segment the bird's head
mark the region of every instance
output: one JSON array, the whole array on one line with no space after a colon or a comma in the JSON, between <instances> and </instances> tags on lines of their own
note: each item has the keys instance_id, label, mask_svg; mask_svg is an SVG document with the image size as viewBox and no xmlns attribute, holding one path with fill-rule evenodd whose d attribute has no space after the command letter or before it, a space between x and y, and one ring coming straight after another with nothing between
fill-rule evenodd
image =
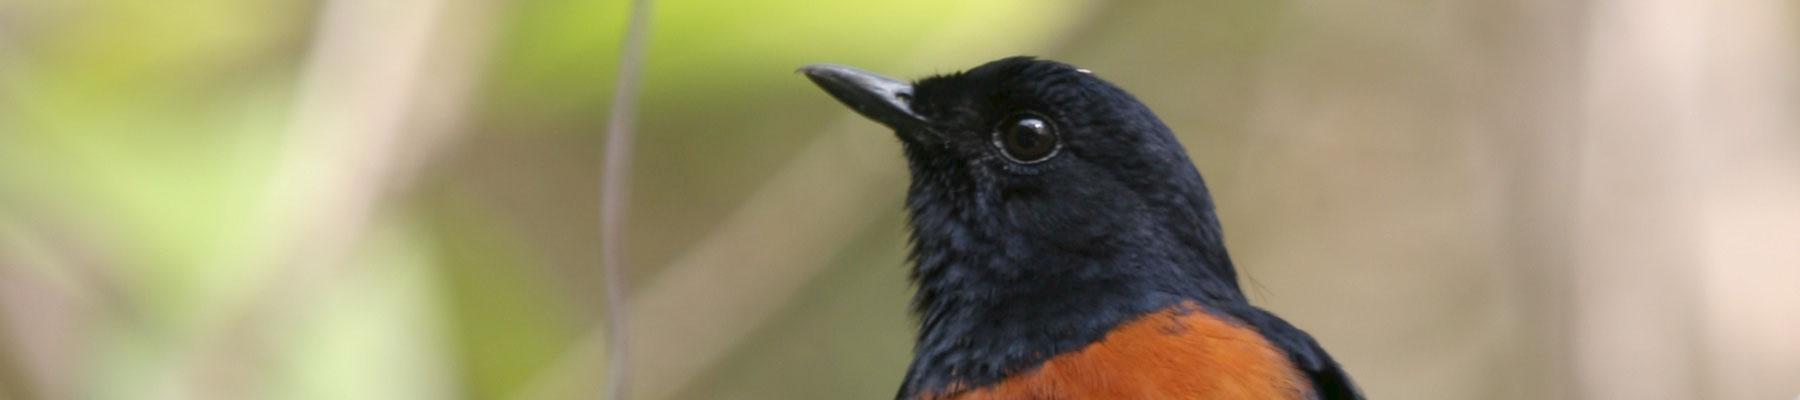
<instances>
[{"instance_id":1,"label":"bird's head","mask_svg":"<svg viewBox=\"0 0 1800 400\"><path fill-rule=\"evenodd\" d=\"M1206 186L1173 134L1146 106L1121 89L1087 71L1059 62L1012 56L962 72L931 77L911 83L844 66L821 64L802 67L801 72L851 109L896 131L913 174L906 202L913 234L914 281L918 287L913 306L922 323L914 363L903 392L945 387L950 382L980 383L1097 339L1121 320L1188 299L1242 299Z\"/></svg>"},{"instance_id":2,"label":"bird's head","mask_svg":"<svg viewBox=\"0 0 1800 400\"><path fill-rule=\"evenodd\" d=\"M1202 270L1216 274L1208 280L1236 285L1218 238L1217 224L1205 185L1170 130L1145 106L1131 95L1085 70L1057 62L1012 56L962 72L936 76L909 83L849 67L825 64L804 66L800 71L850 108L897 131L913 174L908 200L922 285L935 271L961 275L949 268L976 269L1004 277L1025 277L1052 274L1116 275L1127 274L1172 278ZM1162 268L1187 263L1176 270L1119 270L1150 263ZM977 264L968 251L985 252ZM1138 258L1140 262L1122 263L1120 258Z\"/></svg>"}]
</instances>

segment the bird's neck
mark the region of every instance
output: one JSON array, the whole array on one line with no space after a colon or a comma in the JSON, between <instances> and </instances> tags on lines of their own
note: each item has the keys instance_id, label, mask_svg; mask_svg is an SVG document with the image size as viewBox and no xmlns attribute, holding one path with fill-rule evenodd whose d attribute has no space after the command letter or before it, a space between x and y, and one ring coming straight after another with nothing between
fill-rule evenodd
<instances>
[{"instance_id":1,"label":"bird's neck","mask_svg":"<svg viewBox=\"0 0 1800 400\"><path fill-rule=\"evenodd\" d=\"M902 398L916 398L919 393L942 393L953 388L981 387L1017 372L1032 369L1053 356L1080 348L1102 338L1108 330L1132 318L1177 303L1181 297L1157 287L1132 280L1108 277L1048 276L1049 271L1031 271L1033 260L1006 260L1002 250L977 246L961 248L921 238L915 241L916 250L914 311L921 324L915 346L915 355L902 388ZM1053 260L1039 260L1045 269L1055 269Z\"/></svg>"},{"instance_id":2,"label":"bird's neck","mask_svg":"<svg viewBox=\"0 0 1800 400\"><path fill-rule=\"evenodd\" d=\"M1102 338L1111 329L1135 317L1187 301L1213 302L1241 298L1234 282L1221 282L1221 277L1209 275L1199 254L1154 254L1122 247L1117 251L1093 252L1091 248L1078 252L1043 243L1021 242L1019 236L992 229L980 216L996 214L955 207L913 208L912 212L914 279L917 288L912 307L921 324L915 347L915 356L901 391L905 397L957 387L980 387L1014 373L1034 368L1052 356L1079 349ZM909 199L914 201L943 203L947 199ZM1229 259L1222 267L1229 271Z\"/></svg>"}]
</instances>

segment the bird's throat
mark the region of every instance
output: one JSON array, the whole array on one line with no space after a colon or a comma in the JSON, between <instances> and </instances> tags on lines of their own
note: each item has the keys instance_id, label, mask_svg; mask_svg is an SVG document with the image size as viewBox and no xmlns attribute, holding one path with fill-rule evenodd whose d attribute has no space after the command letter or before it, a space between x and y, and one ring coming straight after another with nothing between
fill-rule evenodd
<instances>
[{"instance_id":1,"label":"bird's throat","mask_svg":"<svg viewBox=\"0 0 1800 400\"><path fill-rule=\"evenodd\" d=\"M1078 349L1102 338L1110 329L1133 318L1181 302L1184 296L1142 279L1123 274L1082 273L1074 269L1093 267L1069 264L1070 256L1053 252L1008 250L1004 246L1032 246L983 236L981 230L953 220L920 221L920 215L914 214L914 278L917 289L913 306L920 323L913 361L902 389L903 394L939 391L953 385L980 386L1035 367L1055 355Z\"/></svg>"}]
</instances>

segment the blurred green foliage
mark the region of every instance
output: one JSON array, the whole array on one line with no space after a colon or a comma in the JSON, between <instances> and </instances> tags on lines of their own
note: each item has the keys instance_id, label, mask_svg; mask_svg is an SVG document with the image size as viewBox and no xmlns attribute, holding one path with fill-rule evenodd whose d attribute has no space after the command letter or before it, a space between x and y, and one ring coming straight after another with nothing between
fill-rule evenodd
<instances>
[{"instance_id":1,"label":"blurred green foliage","mask_svg":"<svg viewBox=\"0 0 1800 400\"><path fill-rule=\"evenodd\" d=\"M98 0L0 3L0 227L8 274L61 292L44 312L68 314L77 320L20 329L72 335L73 344L7 359L23 376L0 376L0 384L41 386L38 395L91 398L196 397L312 398L509 398L536 392L600 321L594 211L599 144L627 2L554 0L496 3L413 1L361 8L323 2L190 1L173 4ZM1072 26L1079 2L748 2L658 1L644 86L630 255L633 281L653 280L659 267L677 258L841 114L790 72L801 63L827 61L882 67L949 68L992 57L949 48L1009 49ZM340 257L283 252L308 249L306 233L282 233L321 216L275 198L339 159L291 160L304 135L304 85L336 78L318 65L329 30L404 35L403 13L436 13L425 54L473 50L473 83L417 70L423 85L472 85L467 105L454 111L450 145L427 152L421 172L383 182L367 225ZM759 398L842 398L887 393L905 359L910 328L904 317L897 202L869 209L885 215L877 226L859 229L855 247L831 252L830 269L808 281L787 308L747 331L742 348L696 378L677 397L711 398L749 391ZM289 272L316 255L325 265L318 274ZM54 371L33 364L44 357L73 359ZM284 161L299 164L299 181L282 169ZM373 12L332 21L333 6L345 13ZM828 372L830 385L806 384ZM962 44L920 43L928 37ZM580 389L598 388L595 374Z\"/></svg>"}]
</instances>

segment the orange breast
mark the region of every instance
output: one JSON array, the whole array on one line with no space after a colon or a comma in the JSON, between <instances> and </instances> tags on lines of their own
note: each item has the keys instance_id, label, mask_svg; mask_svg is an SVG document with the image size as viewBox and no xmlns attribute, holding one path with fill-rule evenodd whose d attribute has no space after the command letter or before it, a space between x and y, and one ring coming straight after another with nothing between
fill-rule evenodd
<instances>
[{"instance_id":1,"label":"orange breast","mask_svg":"<svg viewBox=\"0 0 1800 400\"><path fill-rule=\"evenodd\" d=\"M1053 357L1034 370L1009 377L999 383L946 396L922 396L928 399L963 400L1134 399L1304 399L1312 389L1283 353L1250 328L1219 318L1190 305L1147 315L1120 325L1101 340L1078 351Z\"/></svg>"}]
</instances>

